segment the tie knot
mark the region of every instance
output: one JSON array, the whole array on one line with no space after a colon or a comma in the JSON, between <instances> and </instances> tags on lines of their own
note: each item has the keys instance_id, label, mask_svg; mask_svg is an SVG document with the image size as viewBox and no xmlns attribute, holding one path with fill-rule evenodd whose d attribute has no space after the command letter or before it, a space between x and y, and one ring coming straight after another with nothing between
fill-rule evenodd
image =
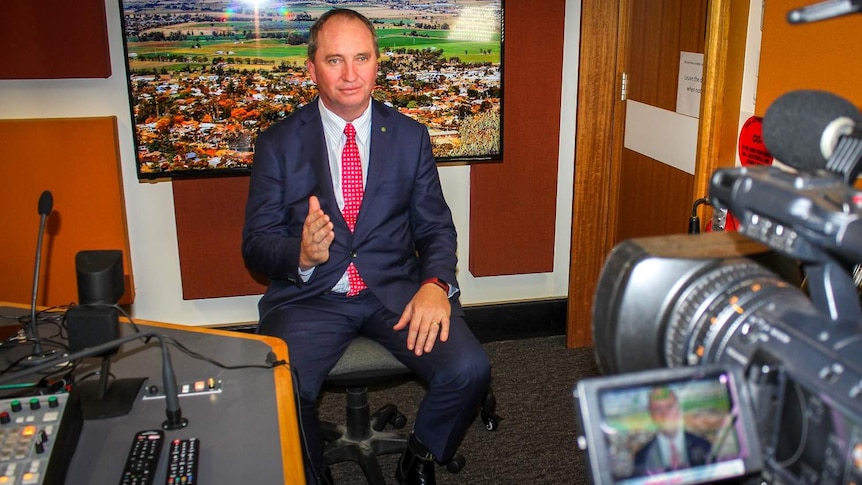
<instances>
[{"instance_id":1,"label":"tie knot","mask_svg":"<svg viewBox=\"0 0 862 485\"><path fill-rule=\"evenodd\" d=\"M352 139L355 138L356 132L356 131L352 123L347 123L344 129L344 132L348 139Z\"/></svg>"}]
</instances>

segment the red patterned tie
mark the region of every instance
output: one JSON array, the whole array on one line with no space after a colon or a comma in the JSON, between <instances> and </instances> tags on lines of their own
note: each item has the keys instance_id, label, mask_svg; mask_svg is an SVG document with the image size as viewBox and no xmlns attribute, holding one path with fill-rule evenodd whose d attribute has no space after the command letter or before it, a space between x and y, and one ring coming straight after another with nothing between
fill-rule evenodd
<instances>
[{"instance_id":1,"label":"red patterned tie","mask_svg":"<svg viewBox=\"0 0 862 485\"><path fill-rule=\"evenodd\" d=\"M352 124L347 123L344 131L347 139L342 152L342 188L344 203L342 214L349 228L353 232L363 197L362 176L362 167L358 147L355 139L356 131ZM350 263L347 271L349 284L348 296L354 296L367 287L359 274L354 264Z\"/></svg>"},{"instance_id":2,"label":"red patterned tie","mask_svg":"<svg viewBox=\"0 0 862 485\"><path fill-rule=\"evenodd\" d=\"M675 445L674 441L670 441L671 461L670 466L671 464L671 470L678 470L680 467L680 455Z\"/></svg>"}]
</instances>

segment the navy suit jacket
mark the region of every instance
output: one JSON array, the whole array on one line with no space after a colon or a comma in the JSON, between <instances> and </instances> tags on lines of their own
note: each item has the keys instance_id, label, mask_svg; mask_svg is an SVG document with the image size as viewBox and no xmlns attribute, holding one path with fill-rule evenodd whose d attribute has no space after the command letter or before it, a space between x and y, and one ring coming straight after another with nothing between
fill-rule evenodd
<instances>
[{"instance_id":1,"label":"navy suit jacket","mask_svg":"<svg viewBox=\"0 0 862 485\"><path fill-rule=\"evenodd\" d=\"M662 457L657 438L653 438L636 453L634 462L635 468L634 476L641 476L659 473L666 471L665 462L667 461ZM685 444L688 457L688 467L701 466L707 464L708 459L711 451L711 444L708 440L689 432L684 433Z\"/></svg>"},{"instance_id":2,"label":"navy suit jacket","mask_svg":"<svg viewBox=\"0 0 862 485\"><path fill-rule=\"evenodd\" d=\"M365 193L353 234L348 228L337 205L319 108L316 100L259 134L256 144L243 232L242 253L249 270L268 277L270 284L259 304L261 319L273 308L322 294L334 287L352 260L372 293L392 312L400 314L426 278L437 277L456 287L456 232L449 207L444 199L427 127L376 101L372 102L371 142ZM302 282L298 272L301 235L310 195L317 195L324 212L330 216L335 234L328 261L318 266L308 282ZM452 297L452 313L463 315L457 299Z\"/></svg>"}]
</instances>

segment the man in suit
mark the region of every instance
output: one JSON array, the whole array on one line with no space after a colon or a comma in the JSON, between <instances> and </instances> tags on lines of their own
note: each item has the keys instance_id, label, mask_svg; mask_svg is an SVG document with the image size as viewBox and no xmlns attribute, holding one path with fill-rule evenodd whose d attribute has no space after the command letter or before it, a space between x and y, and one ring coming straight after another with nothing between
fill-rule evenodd
<instances>
[{"instance_id":1,"label":"man in suit","mask_svg":"<svg viewBox=\"0 0 862 485\"><path fill-rule=\"evenodd\" d=\"M649 413L657 428L656 436L639 450L635 456L635 471L633 476L650 475L707 464L711 449L711 443L707 440L685 430L678 399L675 393L669 388L660 385L650 391L649 398Z\"/></svg>"},{"instance_id":2,"label":"man in suit","mask_svg":"<svg viewBox=\"0 0 862 485\"><path fill-rule=\"evenodd\" d=\"M361 334L379 342L429 385L418 411L408 445L397 466L396 477L400 484L434 484L434 461L445 462L454 454L491 380L488 356L467 326L458 299L456 233L448 205L444 199L426 127L370 98L377 80L378 43L371 21L353 10L335 9L324 13L310 29L307 68L320 93L318 98L258 136L243 230L243 255L248 267L272 281L260 302L259 333L280 337L288 344L291 366L297 371L301 417L309 454L306 471L309 482L326 479L315 405L323 382L354 336ZM361 205L349 188L361 176ZM360 159L361 174L341 164ZM358 216L349 208L359 205Z\"/></svg>"}]
</instances>

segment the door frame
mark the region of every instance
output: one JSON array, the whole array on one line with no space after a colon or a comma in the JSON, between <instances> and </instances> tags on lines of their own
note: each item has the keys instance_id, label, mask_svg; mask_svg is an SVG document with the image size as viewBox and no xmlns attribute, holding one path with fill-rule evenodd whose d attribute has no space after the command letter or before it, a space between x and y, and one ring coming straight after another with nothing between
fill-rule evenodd
<instances>
[{"instance_id":1,"label":"door frame","mask_svg":"<svg viewBox=\"0 0 862 485\"><path fill-rule=\"evenodd\" d=\"M606 256L611 249L616 210L616 194L619 183L625 112L625 103L621 100L620 89L627 35L627 15L630 1L582 0L575 161L567 318L567 348L592 347L592 307L595 289ZM704 57L704 75L698 134L693 201L707 194L710 175L718 168L735 165L737 135L750 0L711 0L708 7L707 34Z\"/></svg>"}]
</instances>

